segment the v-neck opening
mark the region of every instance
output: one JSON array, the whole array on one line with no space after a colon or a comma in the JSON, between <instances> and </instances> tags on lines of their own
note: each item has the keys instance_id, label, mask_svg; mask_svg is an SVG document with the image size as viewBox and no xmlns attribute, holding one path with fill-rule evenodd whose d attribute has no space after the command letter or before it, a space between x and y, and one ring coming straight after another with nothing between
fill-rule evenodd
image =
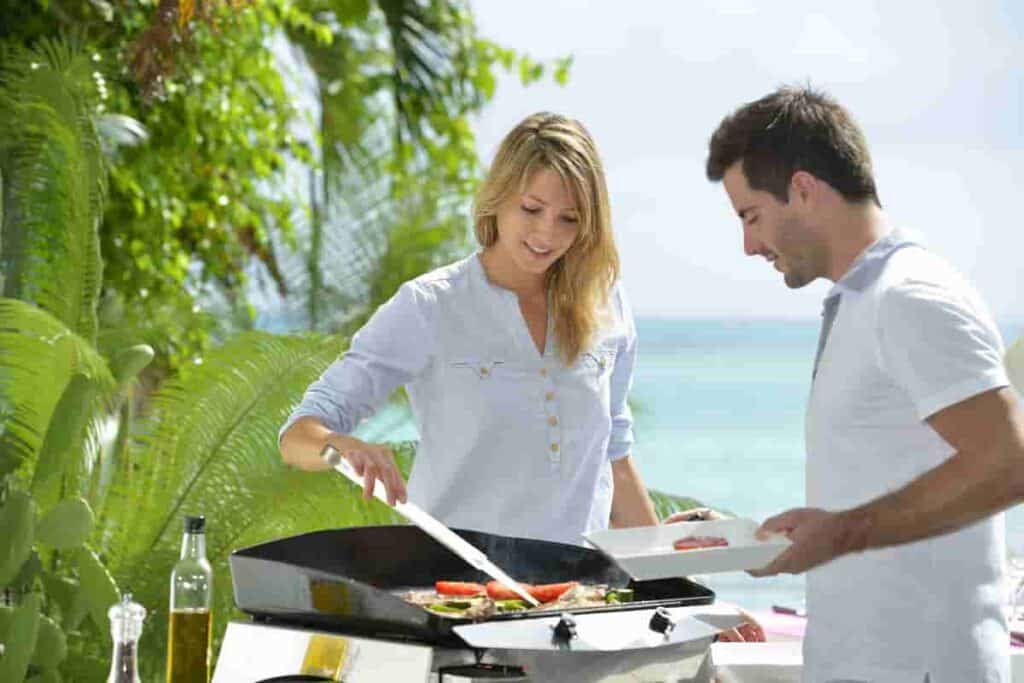
<instances>
[{"instance_id":1,"label":"v-neck opening","mask_svg":"<svg viewBox=\"0 0 1024 683\"><path fill-rule=\"evenodd\" d=\"M475 265L478 269L479 276L489 288L514 307L515 314L519 322L517 326L518 330L519 343L531 352L531 359L541 361L550 357L550 349L552 341L552 322L550 308L550 303L546 312L544 346L543 350L538 349L532 335L525 315L521 307L518 294L493 282L489 277L481 259L482 251L477 251L474 256Z\"/></svg>"}]
</instances>

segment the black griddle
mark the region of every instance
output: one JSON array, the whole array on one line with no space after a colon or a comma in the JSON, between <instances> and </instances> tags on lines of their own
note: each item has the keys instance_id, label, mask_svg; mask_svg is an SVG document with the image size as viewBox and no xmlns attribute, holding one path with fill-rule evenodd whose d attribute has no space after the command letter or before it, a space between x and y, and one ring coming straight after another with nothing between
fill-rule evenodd
<instances>
[{"instance_id":1,"label":"black griddle","mask_svg":"<svg viewBox=\"0 0 1024 683\"><path fill-rule=\"evenodd\" d=\"M264 543L235 551L229 558L237 607L261 622L381 638L411 640L446 647L466 647L452 629L456 625L471 623L469 619L444 617L404 601L398 594L408 590L432 590L436 580L485 582L489 579L415 526L358 527L314 532ZM598 550L539 540L510 537L469 530L452 529L517 580L537 584L571 581L634 589L634 602L568 610L576 614L709 604L715 600L712 590L685 578L635 582ZM508 621L551 616L552 611L533 611L497 615L476 621Z\"/></svg>"}]
</instances>

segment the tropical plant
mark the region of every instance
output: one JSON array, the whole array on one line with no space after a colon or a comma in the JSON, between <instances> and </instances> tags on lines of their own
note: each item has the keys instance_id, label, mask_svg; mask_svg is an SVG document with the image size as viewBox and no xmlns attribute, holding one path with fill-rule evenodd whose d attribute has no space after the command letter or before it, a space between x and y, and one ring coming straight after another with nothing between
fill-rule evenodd
<instances>
[{"instance_id":1,"label":"tropical plant","mask_svg":"<svg viewBox=\"0 0 1024 683\"><path fill-rule=\"evenodd\" d=\"M104 200L106 176L93 109L96 84L88 60L73 42L43 41L35 48L3 47L0 76L0 177L4 180L0 216L0 264L4 298L0 298L0 532L0 585L14 604L0 607L0 639L8 645L0 662L0 680L21 681L27 674L55 681L68 653L68 638L84 628L105 628L105 610L117 594L111 577L87 541L93 530L93 510L86 497L101 497L104 452L99 437L104 418L118 411L133 377L153 356L147 347L124 348L108 361L95 351L96 311L101 274L98 228ZM116 446L107 456L116 458Z\"/></svg>"},{"instance_id":2,"label":"tropical plant","mask_svg":"<svg viewBox=\"0 0 1024 683\"><path fill-rule=\"evenodd\" d=\"M87 38L94 64L105 67L101 106L137 118L151 134L149 144L122 151L113 167L100 239L106 265L99 318L113 332L99 339L131 337L144 340L157 350L157 379L233 329L252 327L254 289L297 313L295 327L326 331L346 323L353 298L340 273L362 272L380 256L379 249L346 250L344 244L378 245L371 237L409 216L436 240L448 254L462 246L467 231L462 216L479 167L468 117L493 95L497 69L518 69L525 82L540 78L546 67L480 37L465 0L167 0L144 2L79 0L0 0L0 16L17 18L0 26L0 36L25 44L60 31L78 30ZM354 211L372 211L369 232L347 221ZM555 78L565 81L569 61L555 63ZM358 308L372 311L374 300L358 298Z\"/></svg>"}]
</instances>

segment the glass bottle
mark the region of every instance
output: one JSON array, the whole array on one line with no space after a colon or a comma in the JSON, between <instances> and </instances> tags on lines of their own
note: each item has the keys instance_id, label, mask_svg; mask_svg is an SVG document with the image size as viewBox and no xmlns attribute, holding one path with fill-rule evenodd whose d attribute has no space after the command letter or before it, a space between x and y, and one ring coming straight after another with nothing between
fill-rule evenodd
<instances>
[{"instance_id":1,"label":"glass bottle","mask_svg":"<svg viewBox=\"0 0 1024 683\"><path fill-rule=\"evenodd\" d=\"M139 604L133 601L131 593L125 593L121 601L112 606L108 611L113 645L113 651L107 683L140 683L141 679L138 672L138 643L147 611Z\"/></svg>"},{"instance_id":2,"label":"glass bottle","mask_svg":"<svg viewBox=\"0 0 1024 683\"><path fill-rule=\"evenodd\" d=\"M171 575L170 598L170 620L168 632L167 683L208 683L210 679L210 652L212 629L212 569L205 555L205 518L201 516L186 516L184 520L184 532L179 560L175 565Z\"/></svg>"}]
</instances>

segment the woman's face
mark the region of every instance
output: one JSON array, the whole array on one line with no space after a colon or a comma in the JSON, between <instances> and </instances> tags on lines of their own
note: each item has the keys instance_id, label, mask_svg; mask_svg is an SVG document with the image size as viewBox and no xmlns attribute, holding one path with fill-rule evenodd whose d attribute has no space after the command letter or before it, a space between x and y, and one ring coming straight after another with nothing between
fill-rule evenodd
<instances>
[{"instance_id":1,"label":"woman's face","mask_svg":"<svg viewBox=\"0 0 1024 683\"><path fill-rule=\"evenodd\" d=\"M513 191L499 206L497 216L498 239L494 246L496 252L522 272L541 276L569 249L579 233L579 212L572 194L555 170L543 168L533 173L521 195Z\"/></svg>"}]
</instances>

